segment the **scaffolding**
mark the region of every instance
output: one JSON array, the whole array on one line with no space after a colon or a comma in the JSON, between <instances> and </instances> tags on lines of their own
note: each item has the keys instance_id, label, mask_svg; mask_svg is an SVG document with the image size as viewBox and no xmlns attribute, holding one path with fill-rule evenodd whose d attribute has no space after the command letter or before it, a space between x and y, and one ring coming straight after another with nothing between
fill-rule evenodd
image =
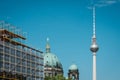
<instances>
[{"instance_id":1,"label":"scaffolding","mask_svg":"<svg viewBox=\"0 0 120 80\"><path fill-rule=\"evenodd\" d=\"M26 45L25 46L25 42L26 38L23 36L27 35L23 33L19 30L21 29L16 29L16 27L10 24L5 22L6 21L0 21L0 65L1 63L0 68L0 79L2 78L4 80L8 80L6 79L11 80L43 80L43 54L42 54L43 52L39 50L33 48Z\"/></svg>"}]
</instances>

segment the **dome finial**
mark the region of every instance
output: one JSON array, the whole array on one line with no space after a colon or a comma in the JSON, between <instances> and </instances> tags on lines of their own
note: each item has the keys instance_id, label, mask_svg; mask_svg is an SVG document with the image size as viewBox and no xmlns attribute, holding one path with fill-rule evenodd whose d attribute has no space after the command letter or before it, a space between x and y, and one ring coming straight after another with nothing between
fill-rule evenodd
<instances>
[{"instance_id":1,"label":"dome finial","mask_svg":"<svg viewBox=\"0 0 120 80\"><path fill-rule=\"evenodd\" d=\"M47 37L47 42L49 42L49 37Z\"/></svg>"},{"instance_id":2,"label":"dome finial","mask_svg":"<svg viewBox=\"0 0 120 80\"><path fill-rule=\"evenodd\" d=\"M50 53L50 47L49 42L49 38L47 36L47 40L46 49L46 53Z\"/></svg>"}]
</instances>

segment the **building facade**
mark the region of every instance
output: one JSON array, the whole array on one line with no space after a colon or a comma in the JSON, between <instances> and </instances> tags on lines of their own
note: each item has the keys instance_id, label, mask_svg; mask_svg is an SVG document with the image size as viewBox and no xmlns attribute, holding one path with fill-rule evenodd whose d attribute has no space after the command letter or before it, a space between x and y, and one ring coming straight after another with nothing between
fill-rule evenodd
<instances>
[{"instance_id":1,"label":"building facade","mask_svg":"<svg viewBox=\"0 0 120 80\"><path fill-rule=\"evenodd\" d=\"M1 21L0 24L0 80L2 79L3 80L43 80L44 70L43 72L44 68L43 65L44 61L43 54L42 52L38 50L28 46L24 44L24 42L26 39L23 34L24 33L22 33L17 29L10 24L7 23L3 21Z\"/></svg>"},{"instance_id":2,"label":"building facade","mask_svg":"<svg viewBox=\"0 0 120 80\"><path fill-rule=\"evenodd\" d=\"M79 80L79 72L78 67L74 64L70 66L68 72L68 78L72 79L73 80Z\"/></svg>"},{"instance_id":3,"label":"building facade","mask_svg":"<svg viewBox=\"0 0 120 80\"><path fill-rule=\"evenodd\" d=\"M55 54L51 53L50 48L49 41L47 38L46 52L44 55L44 77L48 76L51 77L59 75L63 75L63 70L62 65L58 58Z\"/></svg>"}]
</instances>

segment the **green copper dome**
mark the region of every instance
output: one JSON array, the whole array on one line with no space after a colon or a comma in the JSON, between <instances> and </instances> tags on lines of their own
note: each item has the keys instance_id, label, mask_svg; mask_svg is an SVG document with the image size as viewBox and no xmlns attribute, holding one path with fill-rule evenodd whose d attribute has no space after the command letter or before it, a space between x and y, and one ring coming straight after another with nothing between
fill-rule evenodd
<instances>
[{"instance_id":1,"label":"green copper dome","mask_svg":"<svg viewBox=\"0 0 120 80\"><path fill-rule=\"evenodd\" d=\"M62 68L62 65L58 59L57 56L52 53L46 53L44 56L44 65L47 66L55 68Z\"/></svg>"},{"instance_id":2,"label":"green copper dome","mask_svg":"<svg viewBox=\"0 0 120 80\"><path fill-rule=\"evenodd\" d=\"M47 39L46 52L44 55L44 66L46 66L54 68L58 68L62 69L62 65L57 56L54 54L50 52L50 46L48 42L48 39Z\"/></svg>"},{"instance_id":3,"label":"green copper dome","mask_svg":"<svg viewBox=\"0 0 120 80\"><path fill-rule=\"evenodd\" d=\"M69 69L70 70L78 70L78 69L77 65L74 64L70 66Z\"/></svg>"}]
</instances>

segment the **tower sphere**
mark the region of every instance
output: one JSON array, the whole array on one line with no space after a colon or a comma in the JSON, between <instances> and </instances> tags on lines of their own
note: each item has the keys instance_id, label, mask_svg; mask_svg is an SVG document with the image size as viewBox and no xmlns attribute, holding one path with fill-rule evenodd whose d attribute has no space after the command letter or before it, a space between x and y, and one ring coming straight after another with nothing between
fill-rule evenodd
<instances>
[{"instance_id":1,"label":"tower sphere","mask_svg":"<svg viewBox=\"0 0 120 80\"><path fill-rule=\"evenodd\" d=\"M96 52L100 49L99 48L97 44L92 44L90 48L90 49L92 52Z\"/></svg>"}]
</instances>

